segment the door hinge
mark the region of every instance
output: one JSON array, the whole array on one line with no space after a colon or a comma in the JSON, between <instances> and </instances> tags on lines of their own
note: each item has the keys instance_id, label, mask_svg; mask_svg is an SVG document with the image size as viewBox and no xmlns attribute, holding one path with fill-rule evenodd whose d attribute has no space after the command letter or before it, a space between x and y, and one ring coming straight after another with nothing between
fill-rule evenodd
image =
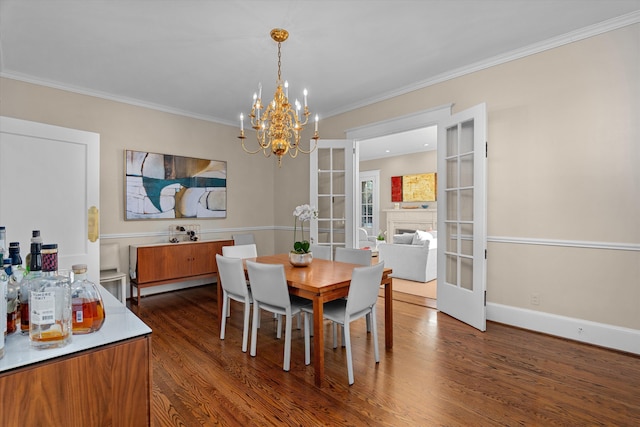
<instances>
[{"instance_id":1,"label":"door hinge","mask_svg":"<svg viewBox=\"0 0 640 427\"><path fill-rule=\"evenodd\" d=\"M485 144L485 158L488 158L488 141L486 141Z\"/></svg>"},{"instance_id":2,"label":"door hinge","mask_svg":"<svg viewBox=\"0 0 640 427\"><path fill-rule=\"evenodd\" d=\"M485 249L484 252L484 257L486 261L487 258L487 249Z\"/></svg>"},{"instance_id":3,"label":"door hinge","mask_svg":"<svg viewBox=\"0 0 640 427\"><path fill-rule=\"evenodd\" d=\"M484 305L486 308L487 302L487 293L485 289L484 294Z\"/></svg>"}]
</instances>

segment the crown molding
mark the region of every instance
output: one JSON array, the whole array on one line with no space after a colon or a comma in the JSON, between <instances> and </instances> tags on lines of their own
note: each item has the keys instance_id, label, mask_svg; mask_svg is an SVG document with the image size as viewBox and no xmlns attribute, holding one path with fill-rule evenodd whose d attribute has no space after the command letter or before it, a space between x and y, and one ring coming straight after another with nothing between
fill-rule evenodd
<instances>
[{"instance_id":1,"label":"crown molding","mask_svg":"<svg viewBox=\"0 0 640 427\"><path fill-rule=\"evenodd\" d=\"M398 89L332 111L323 116L326 118L364 107L402 95L469 74L542 52L624 27L635 24L640 23L640 11L637 11L624 15L556 37L496 56L468 65Z\"/></svg>"},{"instance_id":2,"label":"crown molding","mask_svg":"<svg viewBox=\"0 0 640 427\"><path fill-rule=\"evenodd\" d=\"M323 115L326 118L364 107L421 89L478 71L558 47L630 25L640 23L640 10L605 21L572 32L496 56L450 71L416 83L363 100L329 112ZM0 77L2 77L104 99L168 113L231 126L237 126L234 122L153 103L73 86L35 78L19 73L0 71Z\"/></svg>"}]
</instances>

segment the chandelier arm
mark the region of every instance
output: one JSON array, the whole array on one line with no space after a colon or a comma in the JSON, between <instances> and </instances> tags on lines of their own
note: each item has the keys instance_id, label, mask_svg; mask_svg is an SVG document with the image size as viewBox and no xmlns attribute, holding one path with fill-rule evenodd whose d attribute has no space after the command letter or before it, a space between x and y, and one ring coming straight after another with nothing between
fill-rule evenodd
<instances>
[{"instance_id":1,"label":"chandelier arm","mask_svg":"<svg viewBox=\"0 0 640 427\"><path fill-rule=\"evenodd\" d=\"M310 147L309 151L304 150L298 143L297 148L300 152L301 152L305 154L309 154L313 152L317 147L318 141L317 143L317 138L313 137L315 138L311 138L314 140L313 148Z\"/></svg>"},{"instance_id":2,"label":"chandelier arm","mask_svg":"<svg viewBox=\"0 0 640 427\"><path fill-rule=\"evenodd\" d=\"M264 148L262 147L259 148L254 151L252 151L246 148L244 141L243 139L242 142L242 147L245 152L251 154L255 154L262 150L264 150Z\"/></svg>"}]
</instances>

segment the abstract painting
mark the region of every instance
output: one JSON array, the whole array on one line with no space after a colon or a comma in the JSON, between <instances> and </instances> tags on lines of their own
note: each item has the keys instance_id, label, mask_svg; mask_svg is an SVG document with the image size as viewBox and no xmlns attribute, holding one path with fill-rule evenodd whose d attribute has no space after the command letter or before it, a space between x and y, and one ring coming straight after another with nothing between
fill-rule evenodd
<instances>
[{"instance_id":1,"label":"abstract painting","mask_svg":"<svg viewBox=\"0 0 640 427\"><path fill-rule=\"evenodd\" d=\"M227 165L225 161L212 160L129 150L125 150L125 220L166 219L178 219L188 218L201 219L226 217Z\"/></svg>"},{"instance_id":2,"label":"abstract painting","mask_svg":"<svg viewBox=\"0 0 640 427\"><path fill-rule=\"evenodd\" d=\"M402 182L403 202L410 202L436 201L436 173L426 173L424 174L404 175Z\"/></svg>"}]
</instances>

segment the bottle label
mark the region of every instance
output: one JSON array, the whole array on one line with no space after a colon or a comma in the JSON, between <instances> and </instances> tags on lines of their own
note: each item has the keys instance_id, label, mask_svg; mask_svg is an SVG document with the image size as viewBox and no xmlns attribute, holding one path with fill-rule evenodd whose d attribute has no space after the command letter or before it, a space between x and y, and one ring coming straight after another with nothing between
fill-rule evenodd
<instances>
[{"instance_id":1,"label":"bottle label","mask_svg":"<svg viewBox=\"0 0 640 427\"><path fill-rule=\"evenodd\" d=\"M31 310L30 317L30 322L39 325L55 324L55 293L46 291L44 292L36 292L32 291L30 295Z\"/></svg>"},{"instance_id":2,"label":"bottle label","mask_svg":"<svg viewBox=\"0 0 640 427\"><path fill-rule=\"evenodd\" d=\"M76 310L75 313L75 322L78 323L83 323L84 319L83 318L83 311L81 307L80 309Z\"/></svg>"}]
</instances>

